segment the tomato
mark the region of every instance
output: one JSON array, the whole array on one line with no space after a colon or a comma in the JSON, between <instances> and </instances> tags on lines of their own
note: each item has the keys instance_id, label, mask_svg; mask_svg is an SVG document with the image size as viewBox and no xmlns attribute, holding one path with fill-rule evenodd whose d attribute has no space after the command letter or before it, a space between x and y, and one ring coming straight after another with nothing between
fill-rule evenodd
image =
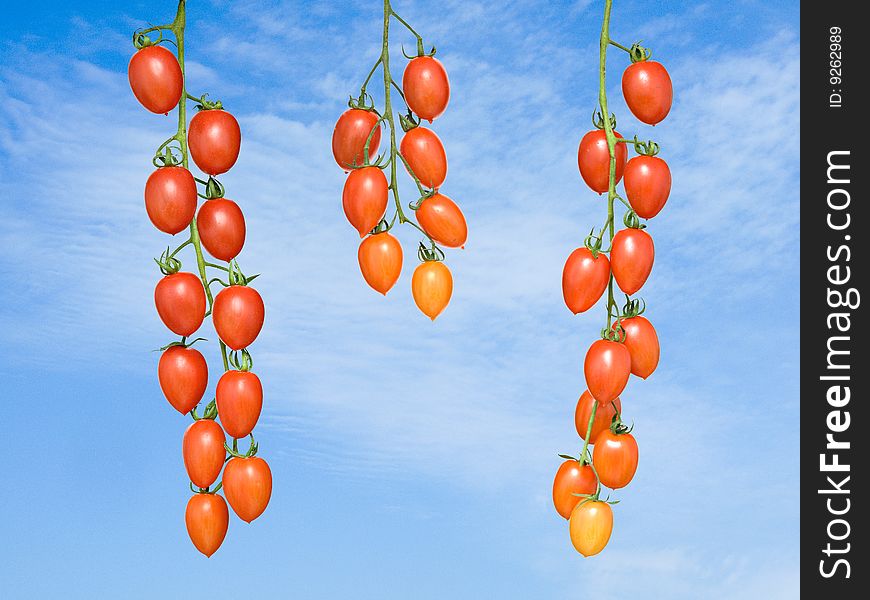
<instances>
[{"instance_id":1,"label":"tomato","mask_svg":"<svg viewBox=\"0 0 870 600\"><path fill-rule=\"evenodd\" d=\"M572 543L577 551L586 557L592 556L601 552L607 544L611 536L613 524L613 515L610 505L602 501L588 501L580 503L573 509L569 521L569 532Z\"/></svg>"},{"instance_id":2,"label":"tomato","mask_svg":"<svg viewBox=\"0 0 870 600\"><path fill-rule=\"evenodd\" d=\"M156 228L161 231L173 235L188 227L196 211L197 201L197 190L195 181L192 174L186 168L174 166L167 166L156 169L149 177L145 186L145 206L149 218Z\"/></svg>"},{"instance_id":3,"label":"tomato","mask_svg":"<svg viewBox=\"0 0 870 600\"><path fill-rule=\"evenodd\" d=\"M170 346L161 355L158 365L158 378L161 389L170 404L182 414L187 414L199 403L205 392L208 381L208 369L207 364L203 356L197 349L180 346Z\"/></svg>"},{"instance_id":4,"label":"tomato","mask_svg":"<svg viewBox=\"0 0 870 600\"><path fill-rule=\"evenodd\" d=\"M400 148L401 155L406 159L413 173L424 187L437 189L444 183L447 173L447 160L444 148L439 138L432 130L422 126L418 126L405 133L401 141Z\"/></svg>"},{"instance_id":5,"label":"tomato","mask_svg":"<svg viewBox=\"0 0 870 600\"><path fill-rule=\"evenodd\" d=\"M345 215L353 227L357 229L361 238L370 232L378 223L385 213L388 200L388 185L387 180L381 169L372 166L353 170L348 176L343 189L342 200Z\"/></svg>"},{"instance_id":6,"label":"tomato","mask_svg":"<svg viewBox=\"0 0 870 600\"><path fill-rule=\"evenodd\" d=\"M606 404L615 400L625 388L630 374L631 362L630 354L622 343L601 339L594 342L587 352L584 363L584 372L589 392L602 404Z\"/></svg>"},{"instance_id":7,"label":"tomato","mask_svg":"<svg viewBox=\"0 0 870 600\"><path fill-rule=\"evenodd\" d=\"M652 324L642 315L621 320L622 327L625 333L624 345L628 350L631 357L631 372L635 375L645 379L654 372L658 364L660 355L660 348L656 331Z\"/></svg>"},{"instance_id":8,"label":"tomato","mask_svg":"<svg viewBox=\"0 0 870 600\"><path fill-rule=\"evenodd\" d=\"M234 285L226 288L219 292L214 301L212 314L215 330L222 341L233 350L240 350L249 346L257 337L264 323L265 309L262 298L256 290L247 286L238 286Z\"/></svg>"},{"instance_id":9,"label":"tomato","mask_svg":"<svg viewBox=\"0 0 870 600\"><path fill-rule=\"evenodd\" d=\"M609 281L610 271L610 263L606 255L599 253L596 258L586 246L574 250L569 256L563 269L562 280L562 288L564 301L570 310L575 314L586 311L598 301L604 292Z\"/></svg>"},{"instance_id":10,"label":"tomato","mask_svg":"<svg viewBox=\"0 0 870 600\"><path fill-rule=\"evenodd\" d=\"M617 232L612 241L610 257L612 270L616 283L624 293L631 295L637 292L644 284L652 270L654 259L654 245L651 236L641 229L626 228Z\"/></svg>"},{"instance_id":11,"label":"tomato","mask_svg":"<svg viewBox=\"0 0 870 600\"><path fill-rule=\"evenodd\" d=\"M149 111L159 114L166 114L177 105L183 92L183 75L177 59L172 52L161 46L147 46L137 51L130 60L128 67L128 76L132 91L139 102Z\"/></svg>"},{"instance_id":12,"label":"tomato","mask_svg":"<svg viewBox=\"0 0 870 600\"><path fill-rule=\"evenodd\" d=\"M653 156L637 156L628 161L624 175L624 185L627 198L630 204L638 216L645 219L653 218L662 210L668 198L671 187L671 176L669 168L666 162L660 158Z\"/></svg>"},{"instance_id":13,"label":"tomato","mask_svg":"<svg viewBox=\"0 0 870 600\"><path fill-rule=\"evenodd\" d=\"M199 278L191 272L178 272L162 278L155 287L155 303L159 316L168 329L181 336L190 336L200 327L204 319L206 308L206 298L203 286Z\"/></svg>"},{"instance_id":14,"label":"tomato","mask_svg":"<svg viewBox=\"0 0 870 600\"><path fill-rule=\"evenodd\" d=\"M569 519L573 508L584 498L572 494L593 494L597 488L597 481L592 468L588 465L581 466L577 460L569 459L561 464L554 479L553 490L553 502L558 513L565 519Z\"/></svg>"},{"instance_id":15,"label":"tomato","mask_svg":"<svg viewBox=\"0 0 870 600\"><path fill-rule=\"evenodd\" d=\"M238 516L243 520L250 523L264 512L270 500L272 488L272 477L270 469L266 461L258 457L243 458L233 457L227 463L224 471L223 482L224 489L228 502Z\"/></svg>"},{"instance_id":16,"label":"tomato","mask_svg":"<svg viewBox=\"0 0 870 600\"><path fill-rule=\"evenodd\" d=\"M415 302L419 309L433 321L447 306L452 295L453 283L452 276L447 266L439 261L425 261L416 268L412 277L412 294Z\"/></svg>"},{"instance_id":17,"label":"tomato","mask_svg":"<svg viewBox=\"0 0 870 600\"><path fill-rule=\"evenodd\" d=\"M190 154L195 163L204 173L214 176L227 172L235 163L239 155L241 140L241 132L238 122L231 113L220 109L200 110L190 121L188 139Z\"/></svg>"},{"instance_id":18,"label":"tomato","mask_svg":"<svg viewBox=\"0 0 870 600\"><path fill-rule=\"evenodd\" d=\"M448 247L463 247L467 239L467 225L463 214L456 203L446 196L438 193L422 200L416 212L417 221L424 231L437 242Z\"/></svg>"},{"instance_id":19,"label":"tomato","mask_svg":"<svg viewBox=\"0 0 870 600\"><path fill-rule=\"evenodd\" d=\"M374 112L358 109L348 109L340 117L335 126L332 139L332 147L333 155L338 165L347 171L354 165L358 166L364 164L364 149L366 141L373 128L377 125L379 118ZM373 161L377 155L381 136L380 126L372 135L369 145L369 158Z\"/></svg>"},{"instance_id":20,"label":"tomato","mask_svg":"<svg viewBox=\"0 0 870 600\"><path fill-rule=\"evenodd\" d=\"M578 166L582 177L586 184L595 192L603 193L608 191L609 184L610 158L605 131L596 129L585 134L581 140L578 151ZM624 143L617 143L615 147L616 165L615 184L621 181L627 157L627 150ZM614 131L614 135L618 138L622 137L618 132Z\"/></svg>"},{"instance_id":21,"label":"tomato","mask_svg":"<svg viewBox=\"0 0 870 600\"><path fill-rule=\"evenodd\" d=\"M261 412L263 401L263 389L259 377L252 372L229 370L224 373L219 380L216 387L216 401L221 423L228 434L234 438L243 438L249 435L256 425Z\"/></svg>"},{"instance_id":22,"label":"tomato","mask_svg":"<svg viewBox=\"0 0 870 600\"><path fill-rule=\"evenodd\" d=\"M603 431L609 429L614 415L622 410L620 398L616 397L612 402L600 403L596 410L596 415L593 421L592 431L590 437L590 444L595 444L598 435ZM593 396L587 391L582 392L575 409L575 427L580 437L585 440L586 434L594 400Z\"/></svg>"},{"instance_id":23,"label":"tomato","mask_svg":"<svg viewBox=\"0 0 870 600\"><path fill-rule=\"evenodd\" d=\"M638 466L638 447L635 439L630 433L614 434L608 429L601 433L598 439L593 452L593 461L599 476L602 485L614 489L625 487L632 479Z\"/></svg>"},{"instance_id":24,"label":"tomato","mask_svg":"<svg viewBox=\"0 0 870 600\"><path fill-rule=\"evenodd\" d=\"M431 122L445 111L449 101L450 89L447 73L441 62L433 57L423 56L412 59L408 64L403 75L402 86L406 102L409 108L421 118Z\"/></svg>"},{"instance_id":25,"label":"tomato","mask_svg":"<svg viewBox=\"0 0 870 600\"><path fill-rule=\"evenodd\" d=\"M245 222L241 209L234 201L224 198L215 198L205 202L200 209L197 218L197 225L202 244L211 255L220 260L229 261L236 257L241 251L244 244L246 231Z\"/></svg>"},{"instance_id":26,"label":"tomato","mask_svg":"<svg viewBox=\"0 0 870 600\"><path fill-rule=\"evenodd\" d=\"M194 545L200 552L209 557L220 547L227 533L229 518L229 512L225 501L219 494L194 494L188 502L185 514L185 521L189 536Z\"/></svg>"},{"instance_id":27,"label":"tomato","mask_svg":"<svg viewBox=\"0 0 870 600\"><path fill-rule=\"evenodd\" d=\"M658 62L649 60L635 63L626 68L622 78L622 88L626 103L633 114L641 121L651 125L655 125L664 119L669 112L672 104L673 94L672 82L666 69Z\"/></svg>"},{"instance_id":28,"label":"tomato","mask_svg":"<svg viewBox=\"0 0 870 600\"><path fill-rule=\"evenodd\" d=\"M358 254L358 260L361 272L367 284L377 291L385 295L393 286L400 276L403 262L403 254L401 245L397 239L388 232L382 232L367 237L360 243Z\"/></svg>"},{"instance_id":29,"label":"tomato","mask_svg":"<svg viewBox=\"0 0 870 600\"><path fill-rule=\"evenodd\" d=\"M200 419L191 424L185 432L183 438L182 447L183 461L190 480L196 486L200 488L209 488L217 479L223 466L226 456L224 445L226 437L221 426L211 419Z\"/></svg>"}]
</instances>

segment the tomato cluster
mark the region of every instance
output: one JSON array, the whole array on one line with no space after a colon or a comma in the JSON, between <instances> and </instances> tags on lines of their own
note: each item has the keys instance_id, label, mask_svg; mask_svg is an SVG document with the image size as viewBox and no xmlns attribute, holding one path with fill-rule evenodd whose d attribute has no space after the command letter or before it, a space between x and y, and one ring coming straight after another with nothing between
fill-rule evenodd
<instances>
[{"instance_id":1,"label":"tomato cluster","mask_svg":"<svg viewBox=\"0 0 870 600\"><path fill-rule=\"evenodd\" d=\"M133 34L136 50L127 69L133 94L149 111L163 115L178 107L178 131L161 145L152 162L157 167L145 184L145 204L148 217L157 229L172 236L187 229L188 238L156 260L164 276L156 283L154 299L159 318L170 331L182 338L164 346L158 364L158 378L161 390L172 407L194 419L182 437L182 459L194 493L186 507L185 522L194 547L209 557L221 546L228 529L229 511L223 497L216 492L222 488L232 510L247 523L263 513L271 497L272 477L267 463L258 456L252 432L257 423L263 405L263 388L257 375L251 372L252 360L248 348L257 339L264 322L265 306L259 293L247 284L255 277L244 277L236 259L245 244L246 228L240 205L224 196L224 187L215 177L229 171L239 156L242 135L237 120L218 103L187 95L185 88L183 56L184 2L180 2L177 17L170 25L152 27ZM208 388L208 366L203 354L191 346L200 339L187 340L198 332L209 315L219 339L224 372L217 382L214 398L199 416L197 408ZM198 273L182 271L178 253L190 245L194 250ZM165 30L174 33L178 56L159 44ZM199 110L187 125L186 99L199 100ZM209 179L196 178L188 168L188 149L192 160ZM238 439L251 437L250 449L245 453L239 453ZM216 269L226 276L209 278L208 269ZM224 287L214 296L211 285L219 283ZM146 34L158 31L159 38L154 42ZM203 248L216 262L206 261Z\"/></svg>"},{"instance_id":2,"label":"tomato cluster","mask_svg":"<svg viewBox=\"0 0 870 600\"><path fill-rule=\"evenodd\" d=\"M601 75L600 108L594 120L596 128L582 136L578 151L578 166L582 179L592 191L607 195L608 219L596 236L594 228L581 247L570 253L563 270L562 283L564 302L574 315L591 309L606 294L606 325L599 340L593 342L586 353L583 368L587 389L581 394L575 409L575 427L584 444L578 457L564 455L553 484L553 502L558 514L569 520L569 535L576 550L586 557L599 553L609 541L613 524L613 512L607 499L601 500L602 486L614 490L628 486L638 467L638 446L630 428L623 425L621 396L632 374L645 380L658 368L660 349L656 329L642 314L647 305L640 299L630 297L641 290L653 269L654 244L641 219L652 219L662 210L670 194L671 178L667 163L656 155L659 145L624 139L615 129L615 119L607 111L603 71ZM628 51L633 61L623 74L622 87L627 106L639 120L652 126L664 119L671 107L673 93L670 77L662 64L649 60L649 51L636 44L629 50L609 40L609 1L602 36L602 64L608 43ZM613 203L619 199L628 207L623 220L625 228L616 232ZM614 284L625 294L626 302L620 311L614 298ZM616 185L622 180L627 202L617 193ZM628 145L632 145L638 155L628 160ZM606 237L610 248L603 248Z\"/></svg>"},{"instance_id":3,"label":"tomato cluster","mask_svg":"<svg viewBox=\"0 0 870 600\"><path fill-rule=\"evenodd\" d=\"M453 248L464 247L467 237L467 225L463 213L453 200L439 191L447 178L447 159L443 144L434 131L422 124L423 119L431 123L445 112L450 96L449 80L443 64L430 53L425 53L419 35L417 56L410 59L403 73L401 88L392 77L389 66L389 24L392 17L408 27L386 1L383 51L362 86L358 98L351 97L348 109L338 119L332 137L332 150L336 163L348 173L341 198L345 215L362 239L358 251L359 268L367 285L384 295L395 285L402 271L403 255L401 243L389 232L395 223L409 223L426 236L429 245L421 243L417 253L421 261L412 275L412 294L418 308L433 321L446 307L452 297L453 279L450 270L442 261L445 255L438 245ZM416 184L420 198L408 206L415 212L416 223L405 215L399 199L397 168L399 161ZM365 89L379 65L384 72L384 109L379 111ZM395 119L392 106L391 86L398 90L407 107L407 113L399 116L404 134L397 149ZM386 127L390 145L382 157L378 153L382 137L382 126ZM396 211L388 219L387 212L391 192ZM389 168L389 181L385 172Z\"/></svg>"}]
</instances>

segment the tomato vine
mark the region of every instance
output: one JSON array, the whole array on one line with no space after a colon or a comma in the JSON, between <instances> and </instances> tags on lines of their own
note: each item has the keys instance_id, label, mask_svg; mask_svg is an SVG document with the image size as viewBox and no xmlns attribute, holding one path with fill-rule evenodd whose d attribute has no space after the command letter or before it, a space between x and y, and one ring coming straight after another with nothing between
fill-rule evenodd
<instances>
[{"instance_id":1,"label":"tomato vine","mask_svg":"<svg viewBox=\"0 0 870 600\"><path fill-rule=\"evenodd\" d=\"M433 320L445 309L452 295L453 283L451 272L442 262L445 257L442 247L464 247L467 237L467 225L463 213L454 201L439 191L447 175L447 160L442 143L434 132L422 124L423 120L431 122L443 113L449 100L450 89L446 71L435 57L436 47L427 52L421 35L395 11L390 0L384 0L382 45L380 54L360 87L359 96L350 96L347 109L340 117L333 132L332 147L336 163L349 173L344 186L342 202L346 216L363 239L359 248L358 259L362 276L372 288L385 295L397 281L402 271L403 255L401 246L389 231L396 224L407 224L417 229L425 238L422 251L417 252L421 262L413 273L412 294L419 309ZM416 54L402 53L410 61L404 69L401 87L391 73L389 35L393 19L408 30L416 41ZM403 208L400 198L398 174L400 163L416 185L418 198L407 205L416 218L410 217ZM379 111L367 87L380 67L383 77L383 109ZM392 93L398 93L407 111L397 117L404 134L401 144L397 144L397 122ZM377 154L383 126L387 129L389 148L383 155ZM386 216L390 196L393 204L393 216ZM383 172L389 169L389 180Z\"/></svg>"},{"instance_id":2,"label":"tomato vine","mask_svg":"<svg viewBox=\"0 0 870 600\"><path fill-rule=\"evenodd\" d=\"M183 436L182 453L192 493L184 515L188 533L197 550L210 557L222 544L228 528L228 507L218 492L222 488L235 513L248 522L265 511L271 495L272 475L264 460L254 456L258 449L252 432L262 409L263 390L258 377L251 370L253 363L248 347L260 333L264 318L264 305L258 292L248 285L258 275L244 276L236 258L244 244L246 231L243 213L237 204L225 197L225 187L216 177L232 168L239 154L242 135L235 117L224 109L221 102L188 93L185 76L185 52L186 0L180 0L173 22L141 29L133 33L134 54L127 71L136 98L151 112L167 114L177 107L177 131L157 147L152 163L155 169L145 186L145 203L149 218L159 230L173 235L187 229L187 238L155 259L163 276L155 290L155 301L160 318L168 328L182 338L163 346L157 372L162 390L171 405L194 420ZM192 346L203 338L187 341L210 315L216 330L223 369L214 396L200 416L197 410L208 385L208 365L200 352ZM197 273L182 271L181 250L192 248ZM243 455L238 454L238 438L251 437L250 451ZM208 179L192 176L189 163L191 157ZM198 112L187 122L187 100L196 102ZM211 290L214 283L224 287L216 294ZM232 446L226 442L226 432L232 437ZM207 251L217 262L205 259ZM232 462L232 477L226 474ZM175 47L172 53L163 42ZM215 483L224 470L223 480Z\"/></svg>"},{"instance_id":3,"label":"tomato vine","mask_svg":"<svg viewBox=\"0 0 870 600\"><path fill-rule=\"evenodd\" d=\"M578 165L582 178L593 191L606 195L606 219L597 233L593 227L582 246L571 253L563 270L563 293L567 307L576 314L590 309L606 293L605 322L600 339L591 344L584 361L584 373L588 390L582 394L575 412L575 425L583 443L579 456L560 455L564 460L554 480L553 499L558 513L569 520L569 533L575 549L586 557L599 553L609 542L613 521L609 498L601 501L602 487L622 488L632 480L638 464L637 442L621 420L621 395L631 374L645 379L657 368L660 351L658 337L652 324L642 314L647 307L643 299L630 297L642 288L653 268L654 245L640 218L651 219L662 209L670 192L671 178L667 164L657 156L659 145L624 137L616 131L616 117L609 111L606 89L607 48L611 45L628 53L631 63L624 71L621 85L627 106L637 119L652 126L664 119L671 107L673 91L669 75L661 64L651 60L651 51L637 43L628 48L610 38L612 0L605 0L599 48L598 106L593 113L594 129L583 136L578 151ZM617 200L625 206L624 228L616 231L615 210ZM626 302L621 311L616 301L615 285L625 294ZM602 409L605 417L612 415L609 425L595 425ZM626 161L629 145L639 155ZM616 189L622 179L627 201ZM596 446L590 458L589 446Z\"/></svg>"}]
</instances>

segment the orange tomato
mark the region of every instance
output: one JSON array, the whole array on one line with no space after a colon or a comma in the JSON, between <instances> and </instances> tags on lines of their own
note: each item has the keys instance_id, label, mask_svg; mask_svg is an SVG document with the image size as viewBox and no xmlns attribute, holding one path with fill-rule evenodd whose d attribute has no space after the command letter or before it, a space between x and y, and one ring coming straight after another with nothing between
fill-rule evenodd
<instances>
[{"instance_id":1,"label":"orange tomato","mask_svg":"<svg viewBox=\"0 0 870 600\"><path fill-rule=\"evenodd\" d=\"M348 176L344 186L342 197L343 209L348 220L359 233L361 238L367 234L376 226L383 216L387 208L389 190L387 180L381 169L372 166L353 170Z\"/></svg>"},{"instance_id":2,"label":"orange tomato","mask_svg":"<svg viewBox=\"0 0 870 600\"><path fill-rule=\"evenodd\" d=\"M630 354L622 343L601 339L593 343L587 352L584 362L584 372L588 390L599 403L605 404L614 401L624 389L630 376L631 362Z\"/></svg>"},{"instance_id":3,"label":"orange tomato","mask_svg":"<svg viewBox=\"0 0 870 600\"><path fill-rule=\"evenodd\" d=\"M171 405L182 414L187 414L200 402L207 387L208 379L208 369L206 360L198 350L181 346L171 346L162 353L158 365L158 378L161 389Z\"/></svg>"},{"instance_id":4,"label":"orange tomato","mask_svg":"<svg viewBox=\"0 0 870 600\"><path fill-rule=\"evenodd\" d=\"M372 135L369 145L369 158L373 161L377 155L381 136L380 126L372 133L379 119L375 112L359 109L348 109L340 117L335 126L332 139L332 147L333 155L338 165L346 171L350 170L352 166L361 166L364 162L364 148L369 135Z\"/></svg>"},{"instance_id":5,"label":"orange tomato","mask_svg":"<svg viewBox=\"0 0 870 600\"><path fill-rule=\"evenodd\" d=\"M587 247L581 247L574 250L569 256L563 269L562 282L563 298L569 309L575 314L588 310L600 299L606 288L609 281L610 271L610 262L606 255L600 252L596 258Z\"/></svg>"},{"instance_id":6,"label":"orange tomato","mask_svg":"<svg viewBox=\"0 0 870 600\"><path fill-rule=\"evenodd\" d=\"M263 389L260 380L256 374L248 371L229 370L224 373L219 380L216 387L215 396L220 421L227 433L234 438L242 438L248 436L256 425L262 409L263 399Z\"/></svg>"},{"instance_id":7,"label":"orange tomato","mask_svg":"<svg viewBox=\"0 0 870 600\"><path fill-rule=\"evenodd\" d=\"M403 92L408 106L418 116L431 122L445 111L449 101L450 89L447 73L442 63L433 57L423 56L411 60L404 71L402 83Z\"/></svg>"},{"instance_id":8,"label":"orange tomato","mask_svg":"<svg viewBox=\"0 0 870 600\"><path fill-rule=\"evenodd\" d=\"M452 276L447 266L439 261L425 261L416 268L412 277L412 294L415 302L419 309L433 321L447 306L451 298L453 286Z\"/></svg>"},{"instance_id":9,"label":"orange tomato","mask_svg":"<svg viewBox=\"0 0 870 600\"><path fill-rule=\"evenodd\" d=\"M227 533L229 519L229 515L226 503L220 495L204 493L206 494L194 494L187 503L185 514L185 520L188 533L194 545L200 552L209 557L220 547Z\"/></svg>"},{"instance_id":10,"label":"orange tomato","mask_svg":"<svg viewBox=\"0 0 870 600\"><path fill-rule=\"evenodd\" d=\"M145 108L154 113L161 114L166 114L178 104L183 90L183 75L176 56L169 50L161 46L148 46L137 51L130 60L128 67L128 78L134 95Z\"/></svg>"},{"instance_id":11,"label":"orange tomato","mask_svg":"<svg viewBox=\"0 0 870 600\"><path fill-rule=\"evenodd\" d=\"M586 557L592 556L601 552L607 544L611 536L613 524L613 515L610 505L602 501L585 501L577 504L571 514L569 521L569 532L572 543L577 551Z\"/></svg>"},{"instance_id":12,"label":"orange tomato","mask_svg":"<svg viewBox=\"0 0 870 600\"><path fill-rule=\"evenodd\" d=\"M424 231L437 242L445 246L455 248L465 245L467 238L467 225L463 214L456 203L443 194L436 193L430 197L423 199L416 212L417 221Z\"/></svg>"},{"instance_id":13,"label":"orange tomato","mask_svg":"<svg viewBox=\"0 0 870 600\"><path fill-rule=\"evenodd\" d=\"M206 296L201 280L191 272L178 272L164 277L155 286L155 303L159 316L167 328L178 335L189 336L199 329L204 319L206 307Z\"/></svg>"},{"instance_id":14,"label":"orange tomato","mask_svg":"<svg viewBox=\"0 0 870 600\"><path fill-rule=\"evenodd\" d=\"M200 209L197 218L198 229L202 244L211 255L219 260L230 261L240 253L243 247L246 234L246 227L243 214L237 203L225 198L215 198L205 202Z\"/></svg>"},{"instance_id":15,"label":"orange tomato","mask_svg":"<svg viewBox=\"0 0 870 600\"><path fill-rule=\"evenodd\" d=\"M447 157L443 146L439 138L432 130L422 126L418 126L405 133L401 141L400 148L401 155L406 159L411 170L423 186L438 189L444 182L447 175Z\"/></svg>"},{"instance_id":16,"label":"orange tomato","mask_svg":"<svg viewBox=\"0 0 870 600\"><path fill-rule=\"evenodd\" d=\"M631 359L631 372L635 375L645 379L654 372L658 365L660 354L660 348L656 331L652 324L644 316L635 316L621 321L625 334L624 346L628 349Z\"/></svg>"},{"instance_id":17,"label":"orange tomato","mask_svg":"<svg viewBox=\"0 0 870 600\"><path fill-rule=\"evenodd\" d=\"M625 487L632 479L637 469L639 454L637 442L630 433L613 434L610 430L605 430L599 436L593 452L593 463L596 468L602 485L614 489Z\"/></svg>"},{"instance_id":18,"label":"orange tomato","mask_svg":"<svg viewBox=\"0 0 870 600\"><path fill-rule=\"evenodd\" d=\"M397 239L388 232L382 232L367 237L361 242L358 251L358 260L361 272L367 284L377 291L385 295L393 286L400 276L403 262L403 254L401 245Z\"/></svg>"},{"instance_id":19,"label":"orange tomato","mask_svg":"<svg viewBox=\"0 0 870 600\"><path fill-rule=\"evenodd\" d=\"M201 419L191 424L183 435L182 448L183 461L190 480L196 486L200 488L206 488L212 485L217 479L223 466L226 455L224 447L226 437L221 426L211 419Z\"/></svg>"},{"instance_id":20,"label":"orange tomato","mask_svg":"<svg viewBox=\"0 0 870 600\"><path fill-rule=\"evenodd\" d=\"M595 444L597 438L602 431L609 429L613 418L617 411L621 412L621 402L619 396L611 402L605 403L599 403L593 423L592 430L590 437L590 444ZM580 437L585 440L586 434L594 400L592 394L587 390L581 394L575 409L575 427Z\"/></svg>"},{"instance_id":21,"label":"orange tomato","mask_svg":"<svg viewBox=\"0 0 870 600\"><path fill-rule=\"evenodd\" d=\"M645 283L653 267L655 253L652 237L642 229L627 228L617 232L612 241L610 257L612 270L616 283L624 293L631 295L637 292Z\"/></svg>"},{"instance_id":22,"label":"orange tomato","mask_svg":"<svg viewBox=\"0 0 870 600\"><path fill-rule=\"evenodd\" d=\"M605 131L596 129L585 134L580 143L578 150L578 166L582 177L586 184L594 191L600 193L607 192L609 186L610 156ZM622 176L627 158L626 144L618 142L615 146L616 165L615 178L615 184L619 183ZM622 137L618 132L614 131L614 135L618 138Z\"/></svg>"},{"instance_id":23,"label":"orange tomato","mask_svg":"<svg viewBox=\"0 0 870 600\"><path fill-rule=\"evenodd\" d=\"M592 468L588 465L580 466L579 462L569 458L561 464L554 479L553 488L553 502L558 513L565 519L569 519L573 508L583 499L573 494L593 494L597 488L597 481Z\"/></svg>"},{"instance_id":24,"label":"orange tomato","mask_svg":"<svg viewBox=\"0 0 870 600\"><path fill-rule=\"evenodd\" d=\"M224 470L223 485L227 500L235 513L244 521L250 522L260 516L265 510L270 500L272 488L272 477L270 469L265 460L256 456L248 458L233 457L228 461Z\"/></svg>"}]
</instances>

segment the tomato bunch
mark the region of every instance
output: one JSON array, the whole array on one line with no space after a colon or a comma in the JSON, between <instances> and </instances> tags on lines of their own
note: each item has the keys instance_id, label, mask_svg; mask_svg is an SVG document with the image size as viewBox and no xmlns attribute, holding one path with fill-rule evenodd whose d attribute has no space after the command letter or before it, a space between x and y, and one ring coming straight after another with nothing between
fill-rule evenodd
<instances>
[{"instance_id":1,"label":"tomato bunch","mask_svg":"<svg viewBox=\"0 0 870 600\"><path fill-rule=\"evenodd\" d=\"M453 280L441 247L463 248L467 238L467 223L459 205L440 191L447 177L447 156L441 140L423 121L430 123L445 112L450 96L450 85L444 65L434 57L435 49L425 52L422 40L395 12L388 0L385 5L382 52L361 87L358 98L351 97L348 108L338 119L332 137L332 151L336 163L348 173L342 193L342 204L346 218L362 238L358 251L359 268L366 283L384 296L399 279L403 265L403 247L390 231L396 223L409 223L427 238L418 248L420 263L413 272L411 285L413 298L419 309L433 321L447 306L452 296ZM400 87L390 74L389 27L393 18L410 30L417 40L417 53L405 67ZM408 206L415 213L416 222L406 214L401 205L397 177L400 163L416 185L420 197ZM384 107L379 111L366 88L379 66L384 75ZM408 111L398 116L403 135L397 148L397 131L391 88L398 89ZM383 127L387 130L389 148L379 155ZM387 217L391 194L395 211Z\"/></svg>"},{"instance_id":2,"label":"tomato bunch","mask_svg":"<svg viewBox=\"0 0 870 600\"><path fill-rule=\"evenodd\" d=\"M563 268L562 287L565 304L574 315L591 309L606 294L606 322L599 339L593 342L586 352L583 369L587 389L581 394L575 409L575 427L584 444L579 456L560 455L564 460L557 471L553 485L553 502L558 514L569 520L569 536L576 550L586 557L599 553L609 541L613 525L613 511L608 498L601 500L602 486L614 490L628 486L637 471L639 454L637 441L622 420L622 394L632 374L646 380L657 368L661 351L654 325L643 315L646 305L642 299L631 297L642 289L652 270L655 255L653 240L640 219L653 219L663 208L670 194L671 178L667 163L656 155L660 149L656 143L623 138L616 130L615 118L607 109L604 66L609 44L629 52L632 63L623 73L622 86L626 104L639 121L655 126L669 113L673 97L672 84L666 69L659 63L650 60L650 51L636 44L627 49L609 39L609 23L612 0L605 0L605 20L601 40L599 107L593 118L595 129L582 136L578 151L578 166L582 179L593 192L607 195L607 220L596 235L594 227L581 247L572 251ZM622 221L626 227L616 232L614 206L617 199L628 207ZM625 304L620 310L614 297L614 285L625 294ZM616 190L622 180L626 202ZM638 156L628 159L628 146L632 146Z\"/></svg>"},{"instance_id":3,"label":"tomato bunch","mask_svg":"<svg viewBox=\"0 0 870 600\"><path fill-rule=\"evenodd\" d=\"M265 308L260 294L248 284L255 278L244 276L236 260L243 248L246 235L245 218L237 202L224 197L224 187L215 177L229 171L239 156L242 135L236 118L219 103L189 95L185 89L184 56L185 2L181 0L174 22L137 31L132 38L137 49L129 64L128 73L132 92L145 108L161 115L178 108L178 131L158 148L152 162L156 168L145 183L145 206L148 217L157 229L172 236L187 229L188 237L173 249L168 248L156 261L163 275L155 287L154 300L159 318L170 331L181 338L164 346L157 365L160 389L172 407L194 419L182 437L182 460L194 493L186 505L185 522L190 539L198 550L209 557L221 546L228 530L229 512L225 499L217 493L222 487L232 510L247 523L263 513L271 497L272 477L267 463L256 455L258 447L252 433L262 410L263 388L258 376L251 371L253 363L248 347L257 339L264 322ZM224 372L217 382L214 399L207 403L201 417L196 410L208 388L209 370L205 357L193 345L202 338L192 339L209 315L218 336ZM186 247L192 247L197 265L196 272L184 271L178 254ZM178 55L159 45L165 32L172 32ZM196 100L198 111L187 123L186 100ZM189 169L188 151L195 164L208 178L195 177ZM239 449L239 439L250 437L250 448L242 454ZM217 283L224 287L215 296L211 287ZM210 268L225 276L208 278ZM205 259L205 250L215 262Z\"/></svg>"}]
</instances>

